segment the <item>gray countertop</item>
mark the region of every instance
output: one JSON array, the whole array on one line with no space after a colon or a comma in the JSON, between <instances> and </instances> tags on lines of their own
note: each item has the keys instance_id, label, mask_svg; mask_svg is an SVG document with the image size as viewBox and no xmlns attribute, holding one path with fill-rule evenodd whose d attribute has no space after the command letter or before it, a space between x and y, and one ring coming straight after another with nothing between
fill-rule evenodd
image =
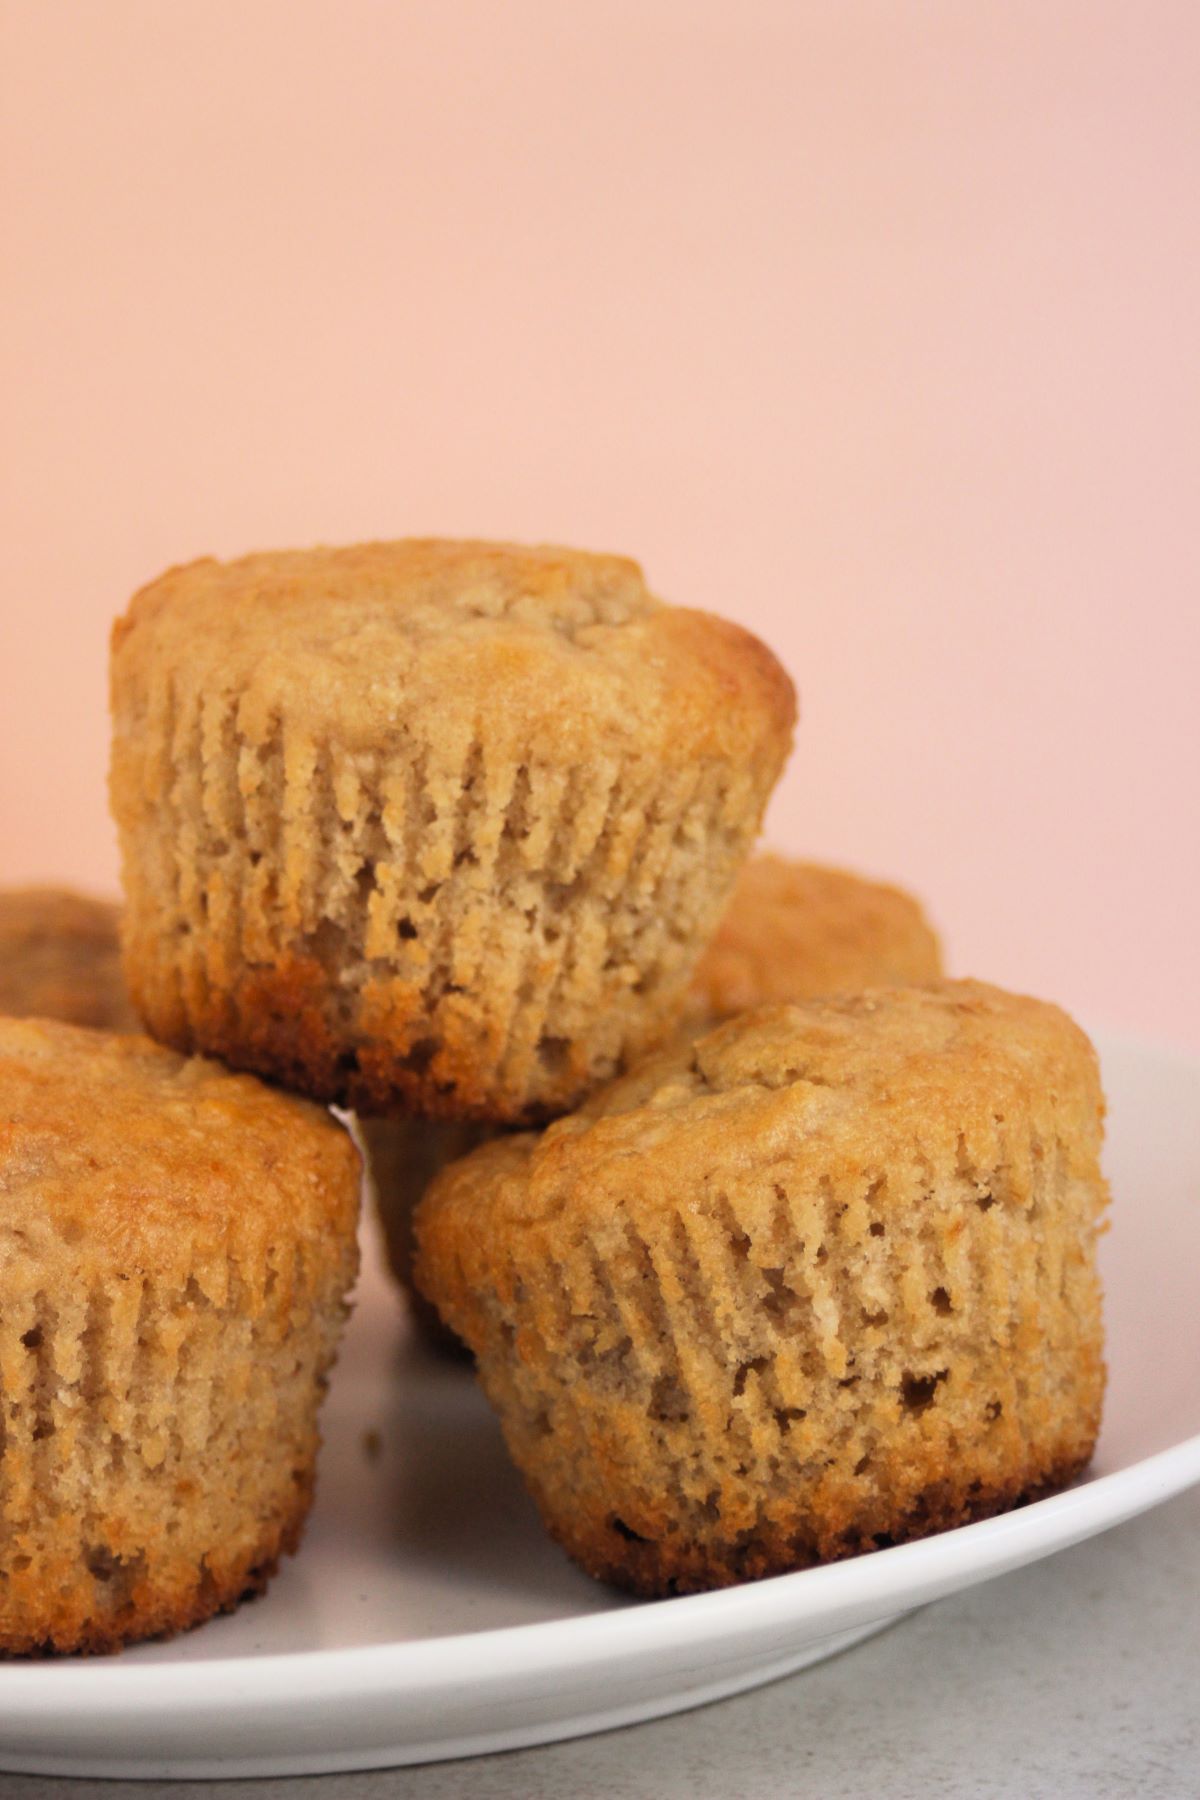
<instances>
[{"instance_id":1,"label":"gray countertop","mask_svg":"<svg viewBox=\"0 0 1200 1800\"><path fill-rule=\"evenodd\" d=\"M420 1800L585 1800L592 1796L757 1800L767 1796L861 1797L1020 1796L1194 1800L1200 1791L1200 1498L1198 1491L1077 1548L938 1604L826 1664L747 1695L676 1717L587 1739L475 1761L325 1778L202 1783L104 1783L102 1799L228 1795L253 1800L370 1800L398 1794ZM0 1800L74 1800L86 1787L68 1780L0 1775Z\"/></svg>"}]
</instances>

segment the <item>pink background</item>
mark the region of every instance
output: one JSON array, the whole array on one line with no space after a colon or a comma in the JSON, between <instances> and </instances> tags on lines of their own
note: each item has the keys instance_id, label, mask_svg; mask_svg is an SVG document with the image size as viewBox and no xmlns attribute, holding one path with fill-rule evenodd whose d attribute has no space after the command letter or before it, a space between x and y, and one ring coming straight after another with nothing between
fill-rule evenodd
<instances>
[{"instance_id":1,"label":"pink background","mask_svg":"<svg viewBox=\"0 0 1200 1800\"><path fill-rule=\"evenodd\" d=\"M799 746L770 818L777 843L912 883L942 924L955 967L1059 998L1086 1015L1200 1045L1197 675L1200 482L1200 8L1103 0L612 0L576 6L549 0L29 0L0 3L0 226L2 237L0 612L0 878L116 882L104 796L106 627L132 590L168 563L205 553L419 531L554 539L638 554L663 596L729 613L761 631L795 672L805 707Z\"/></svg>"}]
</instances>

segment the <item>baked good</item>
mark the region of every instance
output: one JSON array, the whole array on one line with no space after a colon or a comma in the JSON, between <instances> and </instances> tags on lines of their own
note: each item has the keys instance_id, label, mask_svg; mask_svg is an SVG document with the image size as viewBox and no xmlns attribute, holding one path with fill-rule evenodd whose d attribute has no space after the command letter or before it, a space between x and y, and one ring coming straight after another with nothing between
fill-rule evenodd
<instances>
[{"instance_id":1,"label":"baked good","mask_svg":"<svg viewBox=\"0 0 1200 1800\"><path fill-rule=\"evenodd\" d=\"M653 599L632 561L553 548L417 540L199 562L171 571L137 595L113 632L111 798L120 833L126 901L126 977L151 1034L181 1049L200 1049L366 1115L406 1109L434 1116L519 1121L555 1115L671 1032L695 961L714 927L791 743L795 695L784 671L757 639L730 623Z\"/></svg>"},{"instance_id":2,"label":"baked good","mask_svg":"<svg viewBox=\"0 0 1200 1800\"><path fill-rule=\"evenodd\" d=\"M689 991L688 1018L708 1025L764 1003L786 1003L879 985L921 985L939 978L942 972L939 940L915 897L898 887L876 882L837 868L766 854L755 855L743 868L715 936L699 960Z\"/></svg>"},{"instance_id":3,"label":"baked good","mask_svg":"<svg viewBox=\"0 0 1200 1800\"><path fill-rule=\"evenodd\" d=\"M265 1586L280 1554L297 1545L312 1493L319 1398L332 1360L355 1270L359 1158L346 1132L326 1112L201 1060L185 1060L141 1037L120 1037L42 1020L0 1020L0 1504L0 1652L100 1651L195 1624Z\"/></svg>"},{"instance_id":4,"label":"baked good","mask_svg":"<svg viewBox=\"0 0 1200 1800\"><path fill-rule=\"evenodd\" d=\"M77 1024L126 1031L140 1030L128 1000L121 971L119 941L119 909L115 904L56 887L26 887L0 891L0 1014L17 1017L42 1016Z\"/></svg>"},{"instance_id":5,"label":"baked good","mask_svg":"<svg viewBox=\"0 0 1200 1800\"><path fill-rule=\"evenodd\" d=\"M420 1291L412 1278L415 1249L412 1214L432 1179L442 1169L496 1134L496 1128L478 1122L433 1120L411 1117L360 1119L358 1123L376 1214L381 1226L387 1264L406 1298L419 1339L435 1351L466 1358L466 1348Z\"/></svg>"},{"instance_id":6,"label":"baked good","mask_svg":"<svg viewBox=\"0 0 1200 1800\"><path fill-rule=\"evenodd\" d=\"M803 1001L814 996L884 984L926 983L941 975L940 945L917 900L902 890L836 869L759 853L744 866L715 937L700 958L688 991L683 1027L694 1032L762 1003ZM370 1121L363 1131L390 1267L412 1301L418 1332L432 1347L455 1351L462 1345L412 1285L412 1214L433 1174L486 1138L488 1129L405 1118Z\"/></svg>"},{"instance_id":7,"label":"baked good","mask_svg":"<svg viewBox=\"0 0 1200 1800\"><path fill-rule=\"evenodd\" d=\"M1106 1193L1098 1162L1104 1108L1094 1052L1084 1036L1058 1008L969 981L886 990L746 1013L686 1046L661 1053L543 1133L498 1138L443 1172L416 1212L418 1284L471 1348L516 1460L551 1531L588 1572L646 1595L697 1590L801 1567L977 1519L1068 1481L1089 1461L1099 1424L1104 1372L1095 1240Z\"/></svg>"}]
</instances>

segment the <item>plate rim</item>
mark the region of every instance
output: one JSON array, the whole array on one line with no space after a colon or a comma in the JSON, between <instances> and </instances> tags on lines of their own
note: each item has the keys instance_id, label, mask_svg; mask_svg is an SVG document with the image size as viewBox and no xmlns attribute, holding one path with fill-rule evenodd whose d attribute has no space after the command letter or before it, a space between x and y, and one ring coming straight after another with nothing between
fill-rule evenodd
<instances>
[{"instance_id":1,"label":"plate rim","mask_svg":"<svg viewBox=\"0 0 1200 1800\"><path fill-rule=\"evenodd\" d=\"M964 1589L1100 1533L1200 1483L1200 1431L1114 1471L1081 1478L1069 1488L990 1518L851 1558L705 1593L638 1602L619 1601L609 1609L464 1632L350 1645L132 1663L120 1657L0 1662L0 1723L18 1709L25 1714L113 1706L116 1692L136 1685L138 1710L227 1704L239 1710L285 1692L292 1704L318 1690L325 1700L403 1686L414 1691L455 1680L483 1680L499 1671L506 1680L579 1659L583 1645L596 1665L618 1656L662 1654L703 1639L795 1626L816 1618L832 1633L854 1623L908 1611L947 1591ZM1124 1030L1088 1026L1103 1061L1114 1052L1171 1063L1200 1077L1200 1053Z\"/></svg>"},{"instance_id":2,"label":"plate rim","mask_svg":"<svg viewBox=\"0 0 1200 1800\"><path fill-rule=\"evenodd\" d=\"M948 1576L956 1592L1110 1529L1200 1483L1200 1432L1137 1462L989 1519L836 1562L711 1592L619 1605L607 1611L419 1639L137 1665L115 1659L52 1659L0 1665L0 1692L13 1682L7 1698L35 1708L100 1698L103 1690L136 1681L140 1704L184 1701L200 1686L202 1703L260 1704L263 1690L286 1687L293 1702L310 1682L326 1699L379 1687L440 1685L450 1671L464 1681L498 1670L505 1680L560 1661L572 1640L584 1635L597 1663L630 1650L618 1640L634 1628L638 1653L657 1654L711 1636L732 1637L743 1627L757 1631L797 1623L816 1611L832 1634L860 1608L888 1618L926 1603Z\"/></svg>"}]
</instances>

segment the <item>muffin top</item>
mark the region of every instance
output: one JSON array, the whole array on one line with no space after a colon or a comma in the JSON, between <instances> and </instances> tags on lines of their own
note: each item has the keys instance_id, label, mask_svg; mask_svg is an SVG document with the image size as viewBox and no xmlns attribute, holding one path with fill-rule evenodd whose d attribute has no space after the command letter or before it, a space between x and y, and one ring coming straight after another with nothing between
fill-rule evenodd
<instances>
[{"instance_id":1,"label":"muffin top","mask_svg":"<svg viewBox=\"0 0 1200 1800\"><path fill-rule=\"evenodd\" d=\"M792 684L771 653L744 629L705 614L664 605L649 593L636 562L555 547L413 538L396 542L256 554L226 564L210 558L172 569L138 594L114 628L114 690L119 728L133 726L153 676L165 666L184 689L239 694L239 725L250 741L263 741L283 714L289 728L334 738L347 749L372 750L407 733L414 713L469 720L510 749L522 741L544 758L604 751L635 729L648 746L672 760L704 753L753 755L760 746L781 761L795 720Z\"/></svg>"},{"instance_id":2,"label":"muffin top","mask_svg":"<svg viewBox=\"0 0 1200 1800\"><path fill-rule=\"evenodd\" d=\"M942 1175L1004 1163L1004 1146L1040 1134L1047 1156L1056 1149L1090 1169L1099 1143L1103 1106L1095 1054L1085 1034L1056 1006L972 981L945 981L926 988L879 988L799 1005L767 1006L741 1015L689 1044L678 1044L651 1057L539 1136L527 1133L490 1143L441 1175L417 1216L419 1239L430 1248L447 1216L455 1239L472 1236L486 1207L490 1232L526 1223L579 1221L630 1204L675 1210L730 1183L771 1189L774 1180L883 1185L876 1205L889 1205L888 1175L899 1175L890 1202L900 1206L913 1189ZM1013 1191L1021 1187L1021 1170L1012 1168Z\"/></svg>"},{"instance_id":3,"label":"muffin top","mask_svg":"<svg viewBox=\"0 0 1200 1800\"><path fill-rule=\"evenodd\" d=\"M842 870L762 853L745 864L718 931L699 962L691 985L691 1016L716 1021L765 1003L785 1003L878 985L922 984L941 975L940 945L917 900L899 888L867 880Z\"/></svg>"},{"instance_id":4,"label":"muffin top","mask_svg":"<svg viewBox=\"0 0 1200 1800\"><path fill-rule=\"evenodd\" d=\"M326 1111L198 1058L186 1059L141 1037L120 1037L39 1019L0 1019L0 1262L7 1282L43 1278L48 1257L76 1275L79 1265L97 1261L120 1272L183 1284L192 1276L214 1305L226 1302L232 1264L240 1268L250 1290L261 1291L259 1276L273 1265L281 1289L296 1278L295 1259L316 1261L326 1253L339 1256L357 1213L359 1158L348 1134Z\"/></svg>"},{"instance_id":5,"label":"muffin top","mask_svg":"<svg viewBox=\"0 0 1200 1800\"><path fill-rule=\"evenodd\" d=\"M17 1017L45 1016L76 1024L134 1031L138 1029L122 980L119 951L119 909L115 904L55 887L31 887L0 891L0 1013Z\"/></svg>"}]
</instances>

